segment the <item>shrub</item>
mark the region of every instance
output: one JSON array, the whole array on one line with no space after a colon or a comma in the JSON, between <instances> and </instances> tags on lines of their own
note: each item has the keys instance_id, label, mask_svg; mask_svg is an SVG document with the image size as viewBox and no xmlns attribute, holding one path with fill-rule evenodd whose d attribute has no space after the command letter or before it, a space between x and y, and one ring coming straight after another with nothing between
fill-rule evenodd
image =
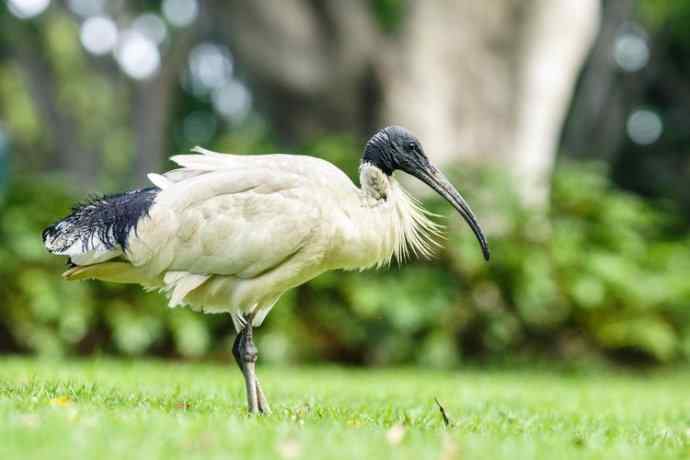
<instances>
[{"instance_id":1,"label":"shrub","mask_svg":"<svg viewBox=\"0 0 690 460\"><path fill-rule=\"evenodd\" d=\"M619 360L642 357L654 362L690 361L690 245L685 230L669 211L613 187L599 166L560 165L554 177L551 206L547 215L521 208L506 177L486 170L452 175L475 209L489 236L493 260L485 264L473 235L447 205L433 197L426 205L447 217L448 241L435 261L416 261L384 271L328 273L282 298L257 336L265 359L300 360L332 359L357 363L418 363L446 368L466 359L480 357L500 358L541 355L557 358L582 359L604 356ZM71 284L60 279L61 260L45 253L40 242L40 230L65 212L74 200L54 184L37 180L12 182L4 204L0 224L0 349L53 355L104 352L132 355L147 353L196 357L220 350L226 358L233 330L229 318L167 309L162 295L146 294L138 287L91 282ZM332 153L352 172L357 164L342 153L340 139L313 147Z\"/></svg>"}]
</instances>

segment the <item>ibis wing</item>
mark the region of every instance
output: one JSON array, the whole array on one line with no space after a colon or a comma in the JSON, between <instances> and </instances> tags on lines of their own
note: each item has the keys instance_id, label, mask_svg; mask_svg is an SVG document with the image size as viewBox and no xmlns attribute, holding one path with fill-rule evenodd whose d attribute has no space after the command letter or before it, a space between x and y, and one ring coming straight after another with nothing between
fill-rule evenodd
<instances>
[{"instance_id":1,"label":"ibis wing","mask_svg":"<svg viewBox=\"0 0 690 460\"><path fill-rule=\"evenodd\" d=\"M299 175L264 167L252 167L206 172L174 184L160 192L150 212L151 218L138 228L138 235L132 239L128 256L134 265L150 264L159 272L170 270L202 274L233 275L242 278L250 278L270 270L301 250L318 228L321 215L320 202L315 199L319 193L310 181Z\"/></svg>"}]
</instances>

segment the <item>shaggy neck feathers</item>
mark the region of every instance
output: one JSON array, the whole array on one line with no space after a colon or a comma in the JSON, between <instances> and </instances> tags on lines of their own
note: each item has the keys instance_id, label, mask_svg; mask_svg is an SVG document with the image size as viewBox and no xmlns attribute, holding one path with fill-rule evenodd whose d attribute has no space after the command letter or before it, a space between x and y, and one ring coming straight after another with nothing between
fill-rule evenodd
<instances>
[{"instance_id":1,"label":"shaggy neck feathers","mask_svg":"<svg viewBox=\"0 0 690 460\"><path fill-rule=\"evenodd\" d=\"M375 264L381 266L389 264L394 257L400 264L412 255L430 258L438 244L435 240L441 233L442 227L434 222L429 218L432 214L424 209L416 199L405 192L396 179L386 174L377 167L369 163L363 162L360 167L360 181L363 198L363 205L370 213L376 213L379 218L372 220L381 222L381 228L376 229L378 236L386 240L385 249Z\"/></svg>"}]
</instances>

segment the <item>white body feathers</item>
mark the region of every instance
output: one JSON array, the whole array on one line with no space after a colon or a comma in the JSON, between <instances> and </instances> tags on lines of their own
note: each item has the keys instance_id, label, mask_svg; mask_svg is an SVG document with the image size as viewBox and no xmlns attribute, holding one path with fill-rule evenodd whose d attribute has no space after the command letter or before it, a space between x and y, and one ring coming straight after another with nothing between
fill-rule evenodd
<instances>
[{"instance_id":1,"label":"white body feathers","mask_svg":"<svg viewBox=\"0 0 690 460\"><path fill-rule=\"evenodd\" d=\"M424 256L430 256L439 229L412 198L407 195L394 178L365 163L360 168L360 188L331 163L310 156L278 155L243 156L219 154L196 147L197 154L171 157L181 168L162 175L150 174L149 178L160 190L147 213L128 234L126 250L106 247L98 242L81 250L74 245L62 254L70 255L77 265L64 275L73 279L93 278L141 284L148 288L164 290L169 295L170 306L187 305L205 312L230 312L237 328L241 327L243 314L252 315L254 324L259 325L284 291L304 283L325 271L336 269L360 269L388 264L393 258L404 259L411 252Z\"/></svg>"}]
</instances>

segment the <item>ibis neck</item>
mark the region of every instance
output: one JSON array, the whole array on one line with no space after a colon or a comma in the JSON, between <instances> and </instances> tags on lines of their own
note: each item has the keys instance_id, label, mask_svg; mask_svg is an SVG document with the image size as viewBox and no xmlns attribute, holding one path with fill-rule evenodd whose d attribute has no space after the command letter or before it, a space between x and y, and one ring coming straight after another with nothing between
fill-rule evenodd
<instances>
[{"instance_id":1,"label":"ibis neck","mask_svg":"<svg viewBox=\"0 0 690 460\"><path fill-rule=\"evenodd\" d=\"M434 244L433 238L439 231L438 225L432 222L417 202L405 192L395 178L386 174L377 167L368 163L363 163L360 167L361 201L359 208L352 217L352 224L348 246L351 258L347 268L364 268L374 265L384 265L390 262L394 257L400 261L412 254L426 256L431 255Z\"/></svg>"},{"instance_id":2,"label":"ibis neck","mask_svg":"<svg viewBox=\"0 0 690 460\"><path fill-rule=\"evenodd\" d=\"M360 166L360 183L361 189L368 204L374 207L387 201L391 198L392 181L392 177L386 174L379 168L368 162L363 162Z\"/></svg>"}]
</instances>

